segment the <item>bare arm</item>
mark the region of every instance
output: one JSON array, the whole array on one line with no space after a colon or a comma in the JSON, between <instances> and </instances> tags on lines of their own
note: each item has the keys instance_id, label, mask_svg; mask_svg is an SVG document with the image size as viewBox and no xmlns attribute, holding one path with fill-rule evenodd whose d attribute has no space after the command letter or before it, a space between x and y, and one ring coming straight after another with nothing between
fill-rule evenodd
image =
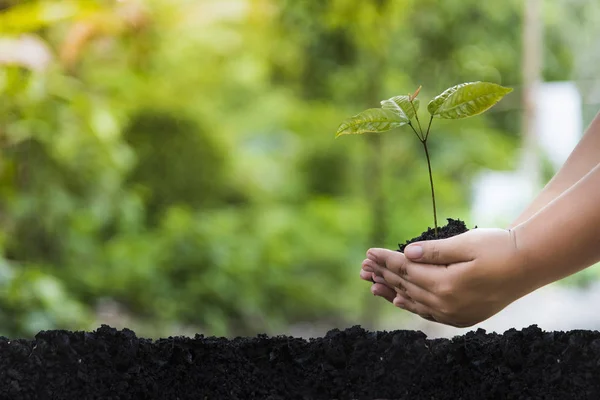
<instances>
[{"instance_id":1,"label":"bare arm","mask_svg":"<svg viewBox=\"0 0 600 400\"><path fill-rule=\"evenodd\" d=\"M451 238L411 243L403 253L382 249L370 249L362 266L361 277L378 277L372 288L373 293L386 298L395 305L428 319L450 325L466 327L485 320L515 300L545 285L577 272L600 261L600 116L597 116L565 164L540 195L513 225L514 229L474 229Z\"/></svg>"},{"instance_id":2,"label":"bare arm","mask_svg":"<svg viewBox=\"0 0 600 400\"><path fill-rule=\"evenodd\" d=\"M576 183L600 162L600 112L588 128L584 136L572 152L566 162L535 199L509 227L512 228L524 222Z\"/></svg>"},{"instance_id":3,"label":"bare arm","mask_svg":"<svg viewBox=\"0 0 600 400\"><path fill-rule=\"evenodd\" d=\"M450 238L412 243L405 249L404 254L386 249L370 249L362 266L361 276L373 273L377 278L372 290L374 294L385 297L395 305L428 319L450 325L465 327L483 321L498 312L515 300L545 285L577 272L600 260L600 162L582 178L532 217L510 231L501 229L475 229ZM388 295L385 289L393 289L395 293Z\"/></svg>"},{"instance_id":4,"label":"bare arm","mask_svg":"<svg viewBox=\"0 0 600 400\"><path fill-rule=\"evenodd\" d=\"M518 250L524 257L524 274L535 288L542 286L577 272L595 263L600 261L600 163L596 163L595 167L576 183L531 218L514 229L515 240Z\"/></svg>"}]
</instances>

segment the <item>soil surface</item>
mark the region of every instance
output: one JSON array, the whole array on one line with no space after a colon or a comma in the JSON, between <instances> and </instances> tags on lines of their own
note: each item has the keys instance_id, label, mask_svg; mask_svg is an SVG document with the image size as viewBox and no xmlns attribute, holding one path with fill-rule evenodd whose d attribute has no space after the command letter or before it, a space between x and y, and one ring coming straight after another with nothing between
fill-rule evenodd
<instances>
[{"instance_id":1,"label":"soil surface","mask_svg":"<svg viewBox=\"0 0 600 400\"><path fill-rule=\"evenodd\" d=\"M600 399L600 333L595 331L545 332L534 326L497 335L480 330L452 339L428 340L422 332L412 331L368 332L357 326L342 331L333 330L323 337L307 340L291 337L258 337L230 339L197 336L193 338L181 337L157 340L140 339L131 331L104 326L93 332L43 331L32 340L11 340L0 337L0 399L353 399Z\"/></svg>"},{"instance_id":2,"label":"soil surface","mask_svg":"<svg viewBox=\"0 0 600 400\"><path fill-rule=\"evenodd\" d=\"M437 237L436 237L434 228L429 228L419 236L414 238L407 241L403 244L399 244L399 250L397 251L403 252L405 248L408 244L420 241L432 240L449 238L463 233L469 230L466 226L464 222L460 220L456 220L449 218L447 219L448 223L444 226L438 228Z\"/></svg>"}]
</instances>

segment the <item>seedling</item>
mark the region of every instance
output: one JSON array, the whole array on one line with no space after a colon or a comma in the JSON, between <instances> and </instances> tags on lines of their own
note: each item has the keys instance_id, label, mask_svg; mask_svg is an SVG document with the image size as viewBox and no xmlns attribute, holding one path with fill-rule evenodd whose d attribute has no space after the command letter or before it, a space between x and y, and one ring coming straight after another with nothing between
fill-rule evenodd
<instances>
[{"instance_id":1,"label":"seedling","mask_svg":"<svg viewBox=\"0 0 600 400\"><path fill-rule=\"evenodd\" d=\"M434 186L432 174L430 156L427 145L431 127L434 117L446 119L462 119L483 113L500 101L507 94L513 89L487 82L472 82L461 84L448 88L428 103L427 109L430 115L429 122L425 131L422 128L418 115L419 103L418 96L421 86L412 94L396 96L386 100L381 101L381 108L371 108L343 121L338 128L335 138L347 134L361 134L369 132L383 132L406 125L410 127L422 144L424 149L428 168L433 208L435 238L438 234L438 228Z\"/></svg>"}]
</instances>

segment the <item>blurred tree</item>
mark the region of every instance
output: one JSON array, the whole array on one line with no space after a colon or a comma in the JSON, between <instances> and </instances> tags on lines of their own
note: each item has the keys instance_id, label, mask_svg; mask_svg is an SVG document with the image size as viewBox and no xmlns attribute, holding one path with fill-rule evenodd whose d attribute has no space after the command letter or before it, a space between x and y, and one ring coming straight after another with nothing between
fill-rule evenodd
<instances>
[{"instance_id":1,"label":"blurred tree","mask_svg":"<svg viewBox=\"0 0 600 400\"><path fill-rule=\"evenodd\" d=\"M355 276L366 247L376 244L389 246L419 234L430 222L429 188L421 151L409 133L398 131L388 135L333 141L338 121L383 99L424 86L421 96L428 98L458 81L482 79L519 87L521 2L379 0L291 1L259 0L147 1L33 1L0 3L0 226L0 334L31 335L43 328L87 329L100 322L96 309L108 299L119 304L129 326L149 336L172 334L182 324L210 334L251 334L265 331L280 332L286 325L314 321L342 324L358 322L370 304L356 294L369 291ZM468 204L470 179L479 167L506 168L514 164L519 126L517 97L504 108L460 125L438 124L431 142L440 216L464 217ZM569 76L572 56L558 32L548 43L546 77L560 78Z\"/></svg>"},{"instance_id":2,"label":"blurred tree","mask_svg":"<svg viewBox=\"0 0 600 400\"><path fill-rule=\"evenodd\" d=\"M212 207L224 203L226 184L223 171L224 157L223 152L207 133L196 125L195 121L186 118L182 115L172 115L164 111L152 110L143 110L132 117L130 124L124 130L124 140L130 145L137 156L138 161L132 170L127 183L133 185L139 185L147 198L146 207L150 220L154 221L161 217L160 213L175 205L185 205L193 208Z\"/></svg>"}]
</instances>

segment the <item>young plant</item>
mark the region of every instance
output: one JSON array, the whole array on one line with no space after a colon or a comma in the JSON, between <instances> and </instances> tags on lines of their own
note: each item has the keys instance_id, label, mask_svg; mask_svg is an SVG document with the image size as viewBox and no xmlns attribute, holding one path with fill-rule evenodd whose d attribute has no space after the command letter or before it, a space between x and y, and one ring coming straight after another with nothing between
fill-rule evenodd
<instances>
[{"instance_id":1,"label":"young plant","mask_svg":"<svg viewBox=\"0 0 600 400\"><path fill-rule=\"evenodd\" d=\"M435 195L430 158L427 143L434 117L448 119L461 119L481 114L499 102L507 94L513 89L487 82L470 82L457 85L447 89L428 103L427 109L430 115L426 130L424 132L418 116L419 100L417 99L421 86L412 94L397 96L381 101L381 108L368 109L342 122L337 130L336 137L347 134L362 134L368 132L383 132L406 125L410 127L422 144L424 149L428 168L433 208L434 226L435 237L437 237L438 228Z\"/></svg>"}]
</instances>

